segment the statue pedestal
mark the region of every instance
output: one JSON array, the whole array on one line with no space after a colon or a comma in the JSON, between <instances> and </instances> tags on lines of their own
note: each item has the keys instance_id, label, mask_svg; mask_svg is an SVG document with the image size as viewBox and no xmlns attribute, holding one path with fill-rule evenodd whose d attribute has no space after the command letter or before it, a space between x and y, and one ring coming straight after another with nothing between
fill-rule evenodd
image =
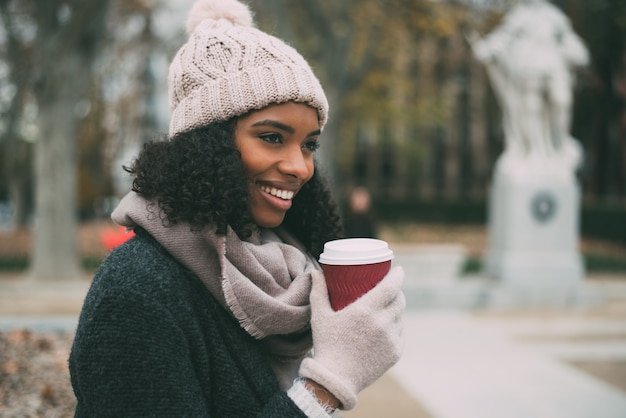
<instances>
[{"instance_id":1,"label":"statue pedestal","mask_svg":"<svg viewBox=\"0 0 626 418\"><path fill-rule=\"evenodd\" d=\"M571 164L556 158L527 157L503 154L498 161L495 168L489 204L489 244L485 261L485 270L489 276L500 281L502 285L525 289L545 289L564 290L576 288L584 278L583 261L578 249L579 241L578 229L579 221L580 191Z\"/></svg>"}]
</instances>

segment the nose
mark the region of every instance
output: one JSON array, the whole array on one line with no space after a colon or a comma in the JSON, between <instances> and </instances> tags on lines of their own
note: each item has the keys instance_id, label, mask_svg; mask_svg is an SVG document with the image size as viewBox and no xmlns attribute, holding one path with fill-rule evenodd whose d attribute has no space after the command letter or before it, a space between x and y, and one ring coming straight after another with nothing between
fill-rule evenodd
<instances>
[{"instance_id":1,"label":"nose","mask_svg":"<svg viewBox=\"0 0 626 418\"><path fill-rule=\"evenodd\" d=\"M305 179L310 177L313 164L313 157L305 154L303 150L300 146L291 146L286 148L278 165L278 168L281 173L289 175L299 179Z\"/></svg>"}]
</instances>

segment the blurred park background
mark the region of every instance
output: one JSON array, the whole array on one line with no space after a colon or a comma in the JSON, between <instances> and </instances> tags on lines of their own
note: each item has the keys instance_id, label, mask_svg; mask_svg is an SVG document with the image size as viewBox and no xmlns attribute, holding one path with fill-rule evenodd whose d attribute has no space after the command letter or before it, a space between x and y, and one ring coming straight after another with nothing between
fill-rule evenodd
<instances>
[{"instance_id":1,"label":"blurred park background","mask_svg":"<svg viewBox=\"0 0 626 418\"><path fill-rule=\"evenodd\" d=\"M162 137L168 127L167 69L173 55L186 38L184 27L191 0L0 0L0 417L73 416L74 401L66 364L77 316L92 274L119 236L108 216L121 196L130 189L130 180L122 169L148 140ZM308 59L326 89L332 115L323 135L319 160L332 179L334 192L345 209L350 191L364 185L370 193L379 236L401 249L403 244L448 244L465 249L463 276L478 276L487 242L487 202L494 164L505 146L501 111L482 64L474 58L465 37L472 32L485 35L498 25L515 0L249 0L259 27L293 44ZM461 401L478 386L491 396L475 398L498 416L539 416L514 407L524 390L537 392L527 398L535 409L558 388L566 392L555 404L575 408L588 398L606 406L605 397L586 396L590 387L613 393L604 383L590 383L568 368L560 381L533 374L529 382L510 372L512 366L535 371L525 359L500 353L493 339L481 340L485 330L502 332L515 349L536 349L615 386L620 392L612 398L622 407L626 388L626 328L626 94L626 0L555 0L589 50L592 62L576 72L572 132L584 148L584 164L578 175L582 197L579 240L589 280L608 296L602 306L563 310L472 311L465 317L432 316L430 311L409 317L409 350L404 363L365 393L360 407L345 416L433 418L439 404L423 392L407 394L413 386L400 379L404 370L429 390L441 383L441 405L459 405L462 418L495 416L483 413L472 415ZM594 405L593 417L622 417ZM570 391L573 382L586 382L582 392ZM552 418L583 416L580 412L548 416ZM480 374L470 367L482 358ZM504 414L493 408L504 402ZM462 287L473 280L453 282ZM454 385L469 380L469 387Z\"/></svg>"},{"instance_id":2,"label":"blurred park background","mask_svg":"<svg viewBox=\"0 0 626 418\"><path fill-rule=\"evenodd\" d=\"M251 0L259 27L290 42L309 60L324 85L331 105L331 119L324 132L320 160L332 178L337 198L344 204L350 190L359 185L369 188L381 237L398 242L457 242L470 248L467 269L479 270L485 238L487 200L493 166L504 146L501 113L483 67L473 56L465 37L472 31L484 35L496 26L515 0L349 0L335 1ZM111 226L108 214L131 185L121 166L131 161L145 141L159 137L168 127L167 68L174 53L185 40L184 23L192 0L0 0L0 270L22 271L27 269L36 277L47 279L72 278L96 267L107 251L101 238ZM626 3L622 0L556 0L552 3L562 9L591 52L591 64L577 72L572 133L584 147L585 161L579 176L583 199L580 228L587 269L626 271Z\"/></svg>"}]
</instances>

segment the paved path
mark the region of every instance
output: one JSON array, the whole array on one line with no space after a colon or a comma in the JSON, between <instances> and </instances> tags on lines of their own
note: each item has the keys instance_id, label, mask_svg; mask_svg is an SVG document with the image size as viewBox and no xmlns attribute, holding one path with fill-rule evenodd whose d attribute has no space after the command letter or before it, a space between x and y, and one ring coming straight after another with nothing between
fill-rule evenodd
<instances>
[{"instance_id":1,"label":"paved path","mask_svg":"<svg viewBox=\"0 0 626 418\"><path fill-rule=\"evenodd\" d=\"M614 319L578 317L574 318L562 317L551 321L537 320L517 321L513 318L480 318L464 312L408 312L407 317L406 353L397 366L392 369L392 374L410 394L421 402L434 418L626 418L626 392L590 375L563 361L566 357L589 360L601 355L604 361L626 359L626 321ZM600 340L586 341L577 351L575 342L562 339L560 343L544 345L540 340L561 332L560 339L567 335L588 335L599 331L604 333ZM523 335L532 336L531 341L523 341Z\"/></svg>"}]
</instances>

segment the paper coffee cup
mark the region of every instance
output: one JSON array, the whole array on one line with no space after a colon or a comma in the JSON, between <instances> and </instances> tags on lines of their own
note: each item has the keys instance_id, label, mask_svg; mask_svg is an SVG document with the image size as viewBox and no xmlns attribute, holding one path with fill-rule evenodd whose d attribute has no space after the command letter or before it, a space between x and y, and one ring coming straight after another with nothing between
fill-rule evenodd
<instances>
[{"instance_id":1,"label":"paper coffee cup","mask_svg":"<svg viewBox=\"0 0 626 418\"><path fill-rule=\"evenodd\" d=\"M385 241L367 238L351 238L331 241L325 243L324 250L319 259L324 273L329 294L330 302L334 310L340 310L354 301L374 287L390 270L393 253Z\"/></svg>"}]
</instances>

